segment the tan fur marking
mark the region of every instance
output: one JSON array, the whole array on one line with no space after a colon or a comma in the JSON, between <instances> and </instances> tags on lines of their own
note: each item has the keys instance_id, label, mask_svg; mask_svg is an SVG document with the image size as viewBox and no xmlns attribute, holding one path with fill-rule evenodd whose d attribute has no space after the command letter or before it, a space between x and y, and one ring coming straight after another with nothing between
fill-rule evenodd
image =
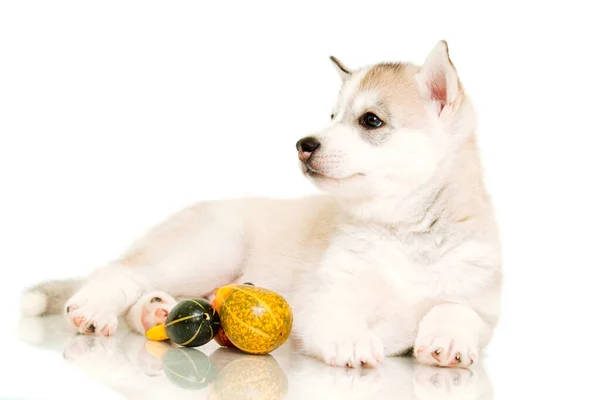
<instances>
[{"instance_id":1,"label":"tan fur marking","mask_svg":"<svg viewBox=\"0 0 600 400\"><path fill-rule=\"evenodd\" d=\"M359 87L359 91L377 91L381 97L382 102L389 105L393 108L391 112L399 117L404 125L418 128L425 119L425 111L424 104L414 80L414 75L418 72L419 68L411 64L401 63L384 63L376 65L369 70L365 76Z\"/></svg>"}]
</instances>

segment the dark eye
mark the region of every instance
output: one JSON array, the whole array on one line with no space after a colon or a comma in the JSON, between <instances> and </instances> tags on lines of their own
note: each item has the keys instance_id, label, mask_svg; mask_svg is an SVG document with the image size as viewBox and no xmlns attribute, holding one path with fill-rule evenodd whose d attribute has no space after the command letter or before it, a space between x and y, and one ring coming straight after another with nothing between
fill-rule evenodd
<instances>
[{"instance_id":1,"label":"dark eye","mask_svg":"<svg viewBox=\"0 0 600 400\"><path fill-rule=\"evenodd\" d=\"M384 125L383 121L373 113L369 112L367 112L360 117L359 122L362 126L368 129L373 129L378 128Z\"/></svg>"},{"instance_id":2,"label":"dark eye","mask_svg":"<svg viewBox=\"0 0 600 400\"><path fill-rule=\"evenodd\" d=\"M331 120L333 120L335 116L336 115L332 113L330 117L331 117Z\"/></svg>"}]
</instances>

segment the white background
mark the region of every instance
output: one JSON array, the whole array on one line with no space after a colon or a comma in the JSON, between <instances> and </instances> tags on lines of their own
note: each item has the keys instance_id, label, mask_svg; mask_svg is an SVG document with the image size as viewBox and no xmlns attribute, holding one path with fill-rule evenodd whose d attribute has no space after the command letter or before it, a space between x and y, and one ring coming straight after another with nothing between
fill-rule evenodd
<instances>
[{"instance_id":1,"label":"white background","mask_svg":"<svg viewBox=\"0 0 600 400\"><path fill-rule=\"evenodd\" d=\"M17 1L0 3L0 288L8 321L2 331L13 336L20 289L43 279L82 275L117 254L148 227L175 210L196 200L251 195L291 197L315 192L298 171L294 142L327 123L340 81L328 58L331 53L351 67L387 60L421 62L439 39L446 39L460 76L478 109L480 142L488 186L495 203L503 239L506 278L502 324L488 352L488 370L499 399L525 398L529 395L581 393L591 385L598 344L599 217L598 205L600 77L598 16L586 2L568 1L561 7L545 2L382 2L217 2ZM26 374L18 373L0 385L6 394L44 397L43 385L25 385ZM66 385L58 367L37 379ZM17 343L3 353L3 358L17 357ZM67 391L78 393L77 382L70 382Z\"/></svg>"}]
</instances>

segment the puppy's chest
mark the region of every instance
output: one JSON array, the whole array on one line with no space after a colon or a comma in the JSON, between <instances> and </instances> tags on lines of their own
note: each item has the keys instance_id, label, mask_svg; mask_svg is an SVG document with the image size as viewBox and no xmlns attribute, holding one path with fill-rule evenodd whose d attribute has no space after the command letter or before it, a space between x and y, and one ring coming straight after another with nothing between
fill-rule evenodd
<instances>
[{"instance_id":1,"label":"puppy's chest","mask_svg":"<svg viewBox=\"0 0 600 400\"><path fill-rule=\"evenodd\" d=\"M437 243L432 237L412 238L408 240L386 232L368 231L355 236L348 240L349 250L354 252L355 256L369 268L374 280L387 287L389 295L409 303L428 302L438 297L442 298L448 293L453 292L458 283L459 277L464 278L466 272L461 270L462 264L453 261L446 253L447 249Z\"/></svg>"}]
</instances>

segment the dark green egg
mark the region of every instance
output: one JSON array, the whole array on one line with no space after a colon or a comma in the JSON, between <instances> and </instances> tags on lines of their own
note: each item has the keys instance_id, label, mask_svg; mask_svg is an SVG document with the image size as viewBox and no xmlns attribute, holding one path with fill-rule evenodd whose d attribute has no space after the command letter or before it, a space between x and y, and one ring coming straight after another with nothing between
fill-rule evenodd
<instances>
[{"instance_id":1,"label":"dark green egg","mask_svg":"<svg viewBox=\"0 0 600 400\"><path fill-rule=\"evenodd\" d=\"M214 338L220 327L220 320L218 315L213 307L208 301L201 299L188 299L180 302L171 310L165 322L165 329L169 339L177 344L188 347L195 347L204 345Z\"/></svg>"},{"instance_id":2,"label":"dark green egg","mask_svg":"<svg viewBox=\"0 0 600 400\"><path fill-rule=\"evenodd\" d=\"M188 389L201 389L206 387L212 383L216 377L216 373L212 367L210 359L203 353L195 349L178 347L171 349L164 355L162 362L166 376L174 383L180 387Z\"/></svg>"}]
</instances>

